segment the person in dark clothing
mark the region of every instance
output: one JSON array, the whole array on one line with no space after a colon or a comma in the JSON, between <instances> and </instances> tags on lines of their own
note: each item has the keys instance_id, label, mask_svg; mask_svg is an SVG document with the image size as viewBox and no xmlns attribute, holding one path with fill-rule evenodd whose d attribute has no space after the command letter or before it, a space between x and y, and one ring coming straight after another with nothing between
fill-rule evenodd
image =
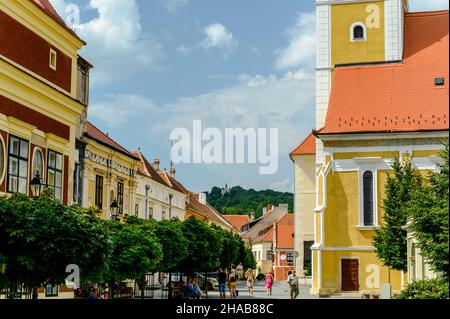
<instances>
[{"instance_id":1,"label":"person in dark clothing","mask_svg":"<svg viewBox=\"0 0 450 319\"><path fill-rule=\"evenodd\" d=\"M226 293L227 279L227 275L223 269L220 269L217 277L219 284L220 299L226 299Z\"/></svg>"}]
</instances>

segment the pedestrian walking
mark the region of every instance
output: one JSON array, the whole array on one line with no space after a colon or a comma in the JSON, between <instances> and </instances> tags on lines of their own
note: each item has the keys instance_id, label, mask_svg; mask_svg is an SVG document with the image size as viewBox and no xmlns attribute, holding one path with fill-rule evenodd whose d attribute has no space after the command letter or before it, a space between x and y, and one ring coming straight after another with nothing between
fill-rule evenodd
<instances>
[{"instance_id":1,"label":"pedestrian walking","mask_svg":"<svg viewBox=\"0 0 450 319\"><path fill-rule=\"evenodd\" d=\"M226 293L227 279L227 275L223 269L221 268L219 271L217 278L217 279L219 283L219 287L220 299L226 299Z\"/></svg>"},{"instance_id":2,"label":"pedestrian walking","mask_svg":"<svg viewBox=\"0 0 450 319\"><path fill-rule=\"evenodd\" d=\"M239 280L243 280L244 278L244 268L242 262L236 267L236 268L238 275Z\"/></svg>"},{"instance_id":3,"label":"pedestrian walking","mask_svg":"<svg viewBox=\"0 0 450 319\"><path fill-rule=\"evenodd\" d=\"M291 299L296 299L299 295L299 277L297 276L295 271L289 271L288 281L287 279L287 281L290 286L290 295Z\"/></svg>"},{"instance_id":4,"label":"pedestrian walking","mask_svg":"<svg viewBox=\"0 0 450 319\"><path fill-rule=\"evenodd\" d=\"M237 287L237 281L238 277L237 273L235 269L232 269L228 275L228 282L231 298L232 299L237 299L237 290L236 285Z\"/></svg>"},{"instance_id":5,"label":"pedestrian walking","mask_svg":"<svg viewBox=\"0 0 450 319\"><path fill-rule=\"evenodd\" d=\"M253 295L253 291L255 280L255 276L253 270L254 269L249 268L245 274L245 277L247 281L247 286L249 295Z\"/></svg>"},{"instance_id":6,"label":"pedestrian walking","mask_svg":"<svg viewBox=\"0 0 450 319\"><path fill-rule=\"evenodd\" d=\"M267 292L267 296L272 296L272 292L274 277L272 273L271 272L267 272L266 274L265 283L265 287Z\"/></svg>"}]
</instances>

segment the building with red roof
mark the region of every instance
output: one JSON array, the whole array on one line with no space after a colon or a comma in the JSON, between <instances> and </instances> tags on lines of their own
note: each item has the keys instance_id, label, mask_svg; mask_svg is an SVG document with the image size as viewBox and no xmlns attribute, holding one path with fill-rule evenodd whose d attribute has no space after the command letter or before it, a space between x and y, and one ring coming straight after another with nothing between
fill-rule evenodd
<instances>
[{"instance_id":1,"label":"building with red roof","mask_svg":"<svg viewBox=\"0 0 450 319\"><path fill-rule=\"evenodd\" d=\"M375 295L380 293L381 284L390 284L395 295L413 278L420 278L417 267L411 266L408 274L388 269L378 258L373 243L373 236L383 221L384 212L382 203L385 197L385 186L393 158L410 159L417 171L424 172L439 169L440 155L444 143L448 143L449 125L449 11L443 11L410 13L407 0L329 2L316 0L317 26L316 107L315 151L311 135L290 154L295 166L295 246L298 253L297 265L303 264L303 270L312 274L312 294L325 295L346 292ZM312 222L313 231L311 251L311 269L307 268L306 255L299 238L304 238L305 224ZM408 246L409 260L419 260L417 250Z\"/></svg>"}]
</instances>

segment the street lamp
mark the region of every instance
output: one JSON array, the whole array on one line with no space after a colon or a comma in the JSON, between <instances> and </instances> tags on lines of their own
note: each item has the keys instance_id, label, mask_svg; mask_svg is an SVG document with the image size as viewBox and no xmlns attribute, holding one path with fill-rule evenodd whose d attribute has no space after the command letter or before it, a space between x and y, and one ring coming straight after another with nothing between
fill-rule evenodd
<instances>
[{"instance_id":1,"label":"street lamp","mask_svg":"<svg viewBox=\"0 0 450 319\"><path fill-rule=\"evenodd\" d=\"M118 216L119 208L120 208L117 202L118 201L114 199L111 204L110 207L111 215L111 219L114 220L119 220L120 218Z\"/></svg>"},{"instance_id":2,"label":"street lamp","mask_svg":"<svg viewBox=\"0 0 450 319\"><path fill-rule=\"evenodd\" d=\"M38 198L39 197L44 186L46 186L38 171L36 171L36 173L35 177L31 180L30 184L34 198Z\"/></svg>"}]
</instances>

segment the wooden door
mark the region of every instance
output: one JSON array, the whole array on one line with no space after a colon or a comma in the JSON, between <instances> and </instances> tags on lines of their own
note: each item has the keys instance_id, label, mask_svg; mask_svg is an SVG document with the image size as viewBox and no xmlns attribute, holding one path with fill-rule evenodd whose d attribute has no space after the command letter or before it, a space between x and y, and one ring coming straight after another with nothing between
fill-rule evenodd
<instances>
[{"instance_id":1,"label":"wooden door","mask_svg":"<svg viewBox=\"0 0 450 319\"><path fill-rule=\"evenodd\" d=\"M359 291L359 261L356 259L342 259L341 262L342 289L342 291Z\"/></svg>"}]
</instances>

